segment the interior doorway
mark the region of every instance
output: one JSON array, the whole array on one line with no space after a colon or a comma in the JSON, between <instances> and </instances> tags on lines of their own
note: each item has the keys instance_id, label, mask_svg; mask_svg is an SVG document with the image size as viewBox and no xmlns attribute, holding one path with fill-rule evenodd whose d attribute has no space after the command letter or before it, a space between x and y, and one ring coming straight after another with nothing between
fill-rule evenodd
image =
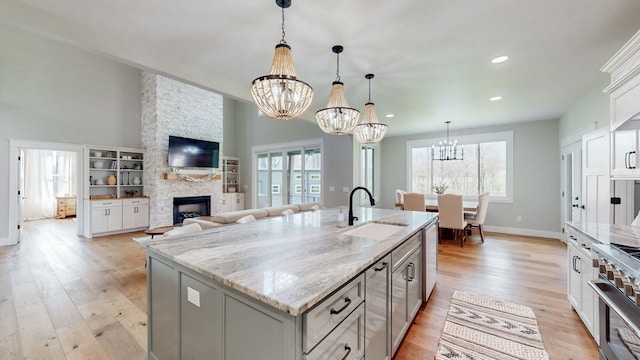
<instances>
[{"instance_id":1,"label":"interior doorway","mask_svg":"<svg viewBox=\"0 0 640 360\"><path fill-rule=\"evenodd\" d=\"M83 203L84 193L82 184L83 172L83 146L74 144L43 142L23 140L10 140L10 182L9 187L10 193L9 216L9 244L17 244L20 240L24 221L48 218L70 214L75 210L77 234L82 234L83 226ZM57 203L59 199L65 201L65 208L61 213Z\"/></svg>"},{"instance_id":2,"label":"interior doorway","mask_svg":"<svg viewBox=\"0 0 640 360\"><path fill-rule=\"evenodd\" d=\"M563 228L566 221L581 222L582 210L584 205L582 201L582 146L581 141L578 141L562 147L562 180L561 184L562 212L562 224Z\"/></svg>"}]
</instances>

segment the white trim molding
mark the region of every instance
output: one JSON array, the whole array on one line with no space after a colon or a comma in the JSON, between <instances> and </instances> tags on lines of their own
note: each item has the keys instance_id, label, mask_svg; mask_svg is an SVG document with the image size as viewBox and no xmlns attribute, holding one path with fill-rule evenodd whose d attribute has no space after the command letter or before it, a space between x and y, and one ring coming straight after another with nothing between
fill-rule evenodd
<instances>
[{"instance_id":1,"label":"white trim molding","mask_svg":"<svg viewBox=\"0 0 640 360\"><path fill-rule=\"evenodd\" d=\"M530 229L518 228L507 227L493 226L483 226L483 229L488 232L492 232L499 233L516 235L537 237L541 238L552 239L563 241L564 237L561 232L546 231L534 230Z\"/></svg>"}]
</instances>

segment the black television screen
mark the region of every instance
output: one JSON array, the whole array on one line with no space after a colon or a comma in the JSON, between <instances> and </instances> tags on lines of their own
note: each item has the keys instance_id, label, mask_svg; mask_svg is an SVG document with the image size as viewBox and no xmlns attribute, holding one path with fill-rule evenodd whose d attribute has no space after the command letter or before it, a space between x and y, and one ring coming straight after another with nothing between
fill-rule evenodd
<instances>
[{"instance_id":1,"label":"black television screen","mask_svg":"<svg viewBox=\"0 0 640 360\"><path fill-rule=\"evenodd\" d=\"M188 167L215 168L219 168L219 143L217 142L193 139L174 136L169 136L168 163L169 167Z\"/></svg>"}]
</instances>

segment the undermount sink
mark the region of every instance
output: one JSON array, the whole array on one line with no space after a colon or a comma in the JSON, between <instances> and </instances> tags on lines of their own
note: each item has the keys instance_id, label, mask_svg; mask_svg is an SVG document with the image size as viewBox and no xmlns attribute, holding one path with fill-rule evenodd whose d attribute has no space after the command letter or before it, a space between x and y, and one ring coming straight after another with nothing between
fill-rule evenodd
<instances>
[{"instance_id":1,"label":"undermount sink","mask_svg":"<svg viewBox=\"0 0 640 360\"><path fill-rule=\"evenodd\" d=\"M377 222L368 222L343 232L344 236L345 235L360 237L369 238L377 240L383 240L392 235L405 228L408 225L400 224L393 224Z\"/></svg>"}]
</instances>

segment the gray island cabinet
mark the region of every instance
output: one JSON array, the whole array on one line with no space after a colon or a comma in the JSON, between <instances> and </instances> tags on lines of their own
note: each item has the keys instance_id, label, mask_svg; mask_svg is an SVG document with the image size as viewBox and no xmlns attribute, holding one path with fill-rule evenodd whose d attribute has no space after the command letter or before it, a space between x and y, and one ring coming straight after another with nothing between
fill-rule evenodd
<instances>
[{"instance_id":1,"label":"gray island cabinet","mask_svg":"<svg viewBox=\"0 0 640 360\"><path fill-rule=\"evenodd\" d=\"M148 347L150 359L294 360L299 359L391 359L420 307L428 298L435 284L437 260L437 215L429 213L356 207L353 213L361 219L354 227L336 228L338 209L326 209L219 228L174 238L163 239L147 243L148 265ZM372 222L400 226L379 232L346 233Z\"/></svg>"}]
</instances>

